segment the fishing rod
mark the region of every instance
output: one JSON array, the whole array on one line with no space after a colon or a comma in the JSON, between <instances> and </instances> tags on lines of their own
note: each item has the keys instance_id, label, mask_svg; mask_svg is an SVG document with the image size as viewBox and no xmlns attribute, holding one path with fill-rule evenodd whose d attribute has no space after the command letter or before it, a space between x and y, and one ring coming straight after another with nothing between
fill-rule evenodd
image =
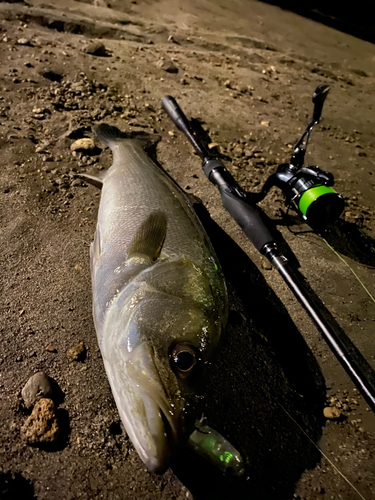
<instances>
[{"instance_id":1,"label":"fishing rod","mask_svg":"<svg viewBox=\"0 0 375 500\"><path fill-rule=\"evenodd\" d=\"M179 130L183 132L201 159L203 171L208 179L219 189L224 207L239 225L258 251L267 258L280 274L295 296L302 305L345 370L375 413L375 388L316 306L301 282L293 272L288 260L278 246L270 220L257 205L266 195L273 185L282 189L286 195L286 203L290 206L315 230L323 230L325 226L335 221L344 210L344 199L331 187L334 183L333 175L316 167L304 167L305 154L312 129L320 120L324 102L330 89L327 85L319 85L313 95L314 111L312 120L294 149L290 163L280 165L275 173L269 177L259 193L249 193L243 190L228 171L219 157L206 148L196 134L187 118L173 97L165 96L162 100L162 107Z\"/></svg>"}]
</instances>

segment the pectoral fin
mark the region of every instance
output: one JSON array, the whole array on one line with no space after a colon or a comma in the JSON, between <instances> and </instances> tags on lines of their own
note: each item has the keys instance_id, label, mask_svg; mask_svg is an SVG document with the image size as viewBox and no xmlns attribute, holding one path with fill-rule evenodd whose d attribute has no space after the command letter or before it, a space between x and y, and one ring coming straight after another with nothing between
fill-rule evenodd
<instances>
[{"instance_id":1,"label":"pectoral fin","mask_svg":"<svg viewBox=\"0 0 375 500\"><path fill-rule=\"evenodd\" d=\"M87 182L93 185L99 189L102 189L104 180L106 175L107 170L106 172L101 172L94 175L94 174L79 173L75 173L75 176L78 177L82 178Z\"/></svg>"},{"instance_id":2,"label":"pectoral fin","mask_svg":"<svg viewBox=\"0 0 375 500\"><path fill-rule=\"evenodd\" d=\"M145 256L153 261L159 257L166 236L167 228L167 217L163 212L157 211L151 214L141 225L138 229L129 247L128 258L136 256Z\"/></svg>"},{"instance_id":3,"label":"pectoral fin","mask_svg":"<svg viewBox=\"0 0 375 500\"><path fill-rule=\"evenodd\" d=\"M90 258L92 263L95 264L95 261L97 261L102 253L101 244L99 224L97 224L93 242L91 243L90 250Z\"/></svg>"}]
</instances>

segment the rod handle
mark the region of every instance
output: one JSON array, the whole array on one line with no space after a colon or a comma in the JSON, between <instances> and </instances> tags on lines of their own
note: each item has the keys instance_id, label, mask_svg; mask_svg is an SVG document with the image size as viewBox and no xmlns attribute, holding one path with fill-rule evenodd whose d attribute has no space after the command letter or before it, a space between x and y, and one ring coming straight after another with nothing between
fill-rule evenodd
<instances>
[{"instance_id":1,"label":"rod handle","mask_svg":"<svg viewBox=\"0 0 375 500\"><path fill-rule=\"evenodd\" d=\"M253 244L257 250L261 252L264 246L270 244L275 243L275 239L268 227L269 222L265 214L255 205L250 204L247 200L238 196L238 193L234 192L233 188L227 185L221 185L219 188L222 200L223 207L227 210Z\"/></svg>"}]
</instances>

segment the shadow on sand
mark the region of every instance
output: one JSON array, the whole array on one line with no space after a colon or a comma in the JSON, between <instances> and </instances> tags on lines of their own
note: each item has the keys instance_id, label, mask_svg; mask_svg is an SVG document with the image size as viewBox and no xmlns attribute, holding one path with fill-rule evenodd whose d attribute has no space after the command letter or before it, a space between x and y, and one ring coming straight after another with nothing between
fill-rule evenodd
<instances>
[{"instance_id":1,"label":"shadow on sand","mask_svg":"<svg viewBox=\"0 0 375 500\"><path fill-rule=\"evenodd\" d=\"M375 267L375 240L369 236L366 232L355 223L346 221L340 218L327 228L321 235L339 253L361 264L371 267ZM315 232L310 228L296 215L284 214L281 219L271 221L278 225L286 227L296 236Z\"/></svg>"}]
</instances>

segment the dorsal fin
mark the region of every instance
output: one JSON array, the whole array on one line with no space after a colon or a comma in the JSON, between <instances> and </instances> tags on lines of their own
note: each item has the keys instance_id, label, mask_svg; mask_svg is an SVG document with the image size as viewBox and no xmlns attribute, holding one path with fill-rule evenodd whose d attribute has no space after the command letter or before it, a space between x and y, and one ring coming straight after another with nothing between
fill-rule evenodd
<instances>
[{"instance_id":1,"label":"dorsal fin","mask_svg":"<svg viewBox=\"0 0 375 500\"><path fill-rule=\"evenodd\" d=\"M136 232L130 244L128 252L128 258L136 256L145 256L154 261L159 257L166 236L167 228L167 217L162 211L157 211L150 214L150 215L141 225Z\"/></svg>"}]
</instances>

